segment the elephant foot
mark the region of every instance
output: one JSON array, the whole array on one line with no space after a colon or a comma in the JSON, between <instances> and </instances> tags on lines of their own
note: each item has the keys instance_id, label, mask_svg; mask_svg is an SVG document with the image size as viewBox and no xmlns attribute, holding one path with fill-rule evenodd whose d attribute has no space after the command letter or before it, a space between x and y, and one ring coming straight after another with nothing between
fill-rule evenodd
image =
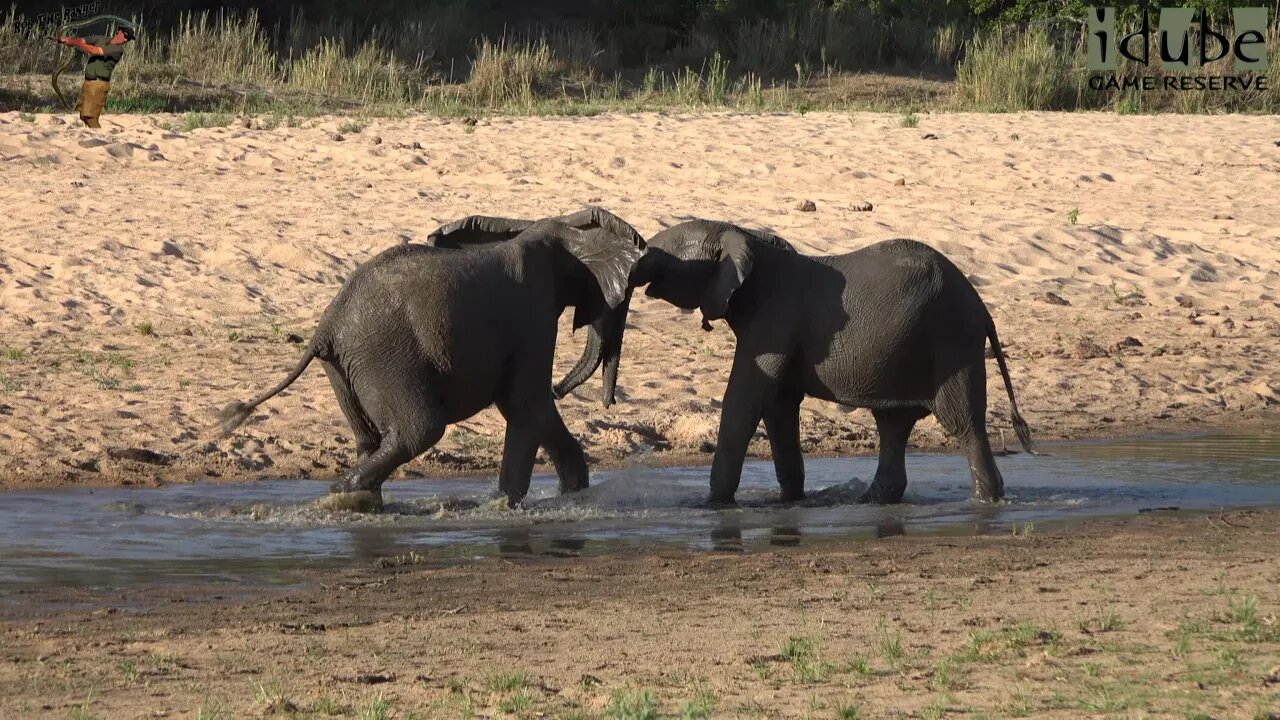
<instances>
[{"instance_id":1,"label":"elephant foot","mask_svg":"<svg viewBox=\"0 0 1280 720\"><path fill-rule=\"evenodd\" d=\"M331 493L315 502L317 508L333 511L340 511L362 513L377 513L383 509L383 499L380 490L376 491L363 490L351 491L342 490L340 482L331 488Z\"/></svg>"},{"instance_id":2,"label":"elephant foot","mask_svg":"<svg viewBox=\"0 0 1280 720\"><path fill-rule=\"evenodd\" d=\"M803 488L789 488L783 487L780 500L783 503L793 503L802 501L806 498L806 494Z\"/></svg>"},{"instance_id":3,"label":"elephant foot","mask_svg":"<svg viewBox=\"0 0 1280 720\"><path fill-rule=\"evenodd\" d=\"M732 493L727 495L713 492L707 499L706 504L710 509L723 509L736 507L737 504Z\"/></svg>"},{"instance_id":4,"label":"elephant foot","mask_svg":"<svg viewBox=\"0 0 1280 720\"><path fill-rule=\"evenodd\" d=\"M569 483L562 483L559 488L560 494L569 494L583 491L589 488L589 482L585 477L582 480Z\"/></svg>"},{"instance_id":5,"label":"elephant foot","mask_svg":"<svg viewBox=\"0 0 1280 720\"><path fill-rule=\"evenodd\" d=\"M903 495L905 491L905 487L899 488L886 486L877 482L873 482L856 501L860 504L879 504L884 505L901 503Z\"/></svg>"}]
</instances>

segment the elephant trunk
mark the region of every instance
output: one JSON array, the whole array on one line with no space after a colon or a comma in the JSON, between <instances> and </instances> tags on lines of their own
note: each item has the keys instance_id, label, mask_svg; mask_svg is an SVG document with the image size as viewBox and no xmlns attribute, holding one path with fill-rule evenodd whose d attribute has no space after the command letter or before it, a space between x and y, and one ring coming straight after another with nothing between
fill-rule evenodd
<instances>
[{"instance_id":1,"label":"elephant trunk","mask_svg":"<svg viewBox=\"0 0 1280 720\"><path fill-rule=\"evenodd\" d=\"M593 322L588 327L588 342L575 366L553 389L556 399L562 398L582 384L603 364L603 383L602 402L606 408L614 403L623 336L632 292L628 289L622 303Z\"/></svg>"}]
</instances>

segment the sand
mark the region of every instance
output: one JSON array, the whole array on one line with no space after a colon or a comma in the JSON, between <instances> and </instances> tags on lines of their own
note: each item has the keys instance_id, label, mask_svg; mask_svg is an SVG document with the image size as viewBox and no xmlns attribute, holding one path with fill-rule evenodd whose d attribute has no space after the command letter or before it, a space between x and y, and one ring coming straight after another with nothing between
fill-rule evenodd
<instances>
[{"instance_id":1,"label":"sand","mask_svg":"<svg viewBox=\"0 0 1280 720\"><path fill-rule=\"evenodd\" d=\"M64 122L69 116L0 114L0 403L0 484L7 486L337 475L352 460L353 444L323 373L313 368L289 393L265 405L261 420L222 440L212 430L217 409L281 379L346 275L386 246L420 240L440 224L473 213L537 218L600 203L649 234L693 216L773 229L808 254L844 252L892 237L915 237L943 251L968 274L993 312L1024 413L1038 439L1123 435L1267 422L1280 416L1280 118L1259 116L1120 116L1105 114L922 115L917 128L902 127L898 115L812 113L801 115L679 114L482 120L477 124L420 117L368 120L359 132L339 131L343 118L308 119L299 127L263 127L263 120L181 132L176 116L108 116L100 133ZM620 379L620 404L600 407L598 377L561 403L562 413L596 465L616 464L646 452L658 461L708 463L734 343L726 326L704 333L695 317L641 296L634 304ZM459 425L405 473L490 472L501 450L501 419L489 411ZM803 444L809 453L867 453L876 443L870 414L806 400L802 417ZM989 414L995 443L1013 442L1004 394L991 361ZM917 448L955 447L930 418L912 436ZM571 336L565 316L557 371L569 368L585 337Z\"/></svg>"},{"instance_id":2,"label":"sand","mask_svg":"<svg viewBox=\"0 0 1280 720\"><path fill-rule=\"evenodd\" d=\"M989 537L904 537L775 548L745 555L672 550L599 557L518 555L441 566L426 558L389 558L366 567L296 576L302 587L248 593L236 588L148 587L106 592L36 590L0 607L0 716L8 718L142 718L354 717L367 718L920 718L1201 718L1271 720L1280 716L1280 601L1274 539L1280 512L1269 510L1198 516L1186 513L1140 515Z\"/></svg>"}]
</instances>

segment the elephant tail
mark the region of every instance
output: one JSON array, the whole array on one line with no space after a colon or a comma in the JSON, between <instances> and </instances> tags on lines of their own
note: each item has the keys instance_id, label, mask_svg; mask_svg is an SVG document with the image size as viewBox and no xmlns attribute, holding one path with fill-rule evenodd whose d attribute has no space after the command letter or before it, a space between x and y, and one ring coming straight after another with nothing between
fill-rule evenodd
<instances>
[{"instance_id":1,"label":"elephant tail","mask_svg":"<svg viewBox=\"0 0 1280 720\"><path fill-rule=\"evenodd\" d=\"M994 322L989 322L988 332L987 336L990 341L1010 402L1011 412L1011 419L1014 430L1021 445L1026 452L1033 455L1040 454L1035 448L1031 438L1029 426L1019 412L1016 402L1013 388L1004 353L995 329Z\"/></svg>"},{"instance_id":2,"label":"elephant tail","mask_svg":"<svg viewBox=\"0 0 1280 720\"><path fill-rule=\"evenodd\" d=\"M229 435L246 420L259 405L283 391L299 378L309 365L320 354L314 342L307 349L305 353L291 373L280 383L270 390L247 403L241 402L233 402L226 406L220 414L219 421L223 435Z\"/></svg>"}]
</instances>

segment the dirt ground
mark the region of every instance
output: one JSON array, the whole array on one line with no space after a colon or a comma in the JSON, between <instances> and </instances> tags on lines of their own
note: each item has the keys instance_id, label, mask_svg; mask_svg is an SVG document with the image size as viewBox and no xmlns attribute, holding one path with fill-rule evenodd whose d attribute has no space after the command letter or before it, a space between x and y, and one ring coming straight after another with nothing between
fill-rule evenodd
<instances>
[{"instance_id":1,"label":"dirt ground","mask_svg":"<svg viewBox=\"0 0 1280 720\"><path fill-rule=\"evenodd\" d=\"M350 436L323 373L316 367L230 439L211 432L218 409L268 388L292 366L319 316L352 269L388 246L421 239L441 223L474 213L541 218L598 202L649 235L686 217L706 217L771 228L808 254L847 252L890 237L911 237L931 243L967 273L993 312L1024 414L1038 439L1112 436L1277 421L1280 406L1280 207L1274 202L1280 157L1280 118L1268 116L1122 116L1104 113L813 114L663 113L560 118L493 118L471 123L430 118L247 118L228 127L184 127L182 115L108 116L102 132L90 132L61 116L0 113L0 203L7 217L0 239L0 487L335 476L353 460ZM734 343L723 323L705 333L696 318L641 295L634 304L624 348L618 405L601 408L597 377L559 406L596 467L616 466L637 453L653 452L658 461L708 463ZM502 418L489 410L455 427L405 473L491 472L501 451ZM869 414L807 400L802 409L802 445L811 455L871 452L876 434ZM989 366L989 422L997 446L1009 428L1007 402L993 361ZM919 448L953 448L935 421L926 418L912 436ZM557 371L570 367L585 338L570 335L565 318Z\"/></svg>"},{"instance_id":2,"label":"dirt ground","mask_svg":"<svg viewBox=\"0 0 1280 720\"><path fill-rule=\"evenodd\" d=\"M7 718L222 718L267 716L389 718L549 717L652 718L1262 718L1280 718L1280 562L1275 555L1280 510L1208 514L1154 513L976 537L902 536L775 547L752 553L676 551L581 557L570 551L533 557L517 554L448 566L418 556L381 559L371 567L300 575L293 589L254 592L226 587L138 588L127 592L37 591L0 603L0 716Z\"/></svg>"}]
</instances>

